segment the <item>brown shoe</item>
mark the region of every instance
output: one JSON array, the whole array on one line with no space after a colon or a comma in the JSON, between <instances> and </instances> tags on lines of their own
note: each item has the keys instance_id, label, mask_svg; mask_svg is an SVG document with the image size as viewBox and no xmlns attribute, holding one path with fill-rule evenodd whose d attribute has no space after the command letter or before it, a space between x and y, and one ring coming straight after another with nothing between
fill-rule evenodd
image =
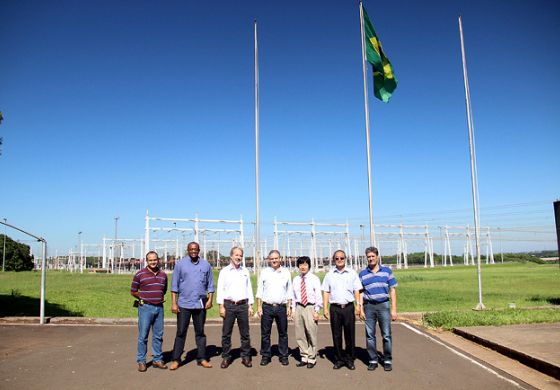
<instances>
[{"instance_id":1,"label":"brown shoe","mask_svg":"<svg viewBox=\"0 0 560 390\"><path fill-rule=\"evenodd\" d=\"M242 361L242 363L245 367L250 368L252 367L252 363L250 358L243 358Z\"/></svg>"},{"instance_id":2,"label":"brown shoe","mask_svg":"<svg viewBox=\"0 0 560 390\"><path fill-rule=\"evenodd\" d=\"M224 369L228 368L231 363L231 360L227 359L223 359L223 360L220 367L223 369Z\"/></svg>"},{"instance_id":3,"label":"brown shoe","mask_svg":"<svg viewBox=\"0 0 560 390\"><path fill-rule=\"evenodd\" d=\"M141 372L145 372L147 369L146 363L138 363L138 371Z\"/></svg>"},{"instance_id":4,"label":"brown shoe","mask_svg":"<svg viewBox=\"0 0 560 390\"><path fill-rule=\"evenodd\" d=\"M203 360L196 363L198 364L196 365L204 367L205 368L212 368L212 364L210 363L206 360Z\"/></svg>"},{"instance_id":5,"label":"brown shoe","mask_svg":"<svg viewBox=\"0 0 560 390\"><path fill-rule=\"evenodd\" d=\"M180 365L178 361L172 361L169 366L170 371L171 370L175 370L179 368L179 364Z\"/></svg>"},{"instance_id":6,"label":"brown shoe","mask_svg":"<svg viewBox=\"0 0 560 390\"><path fill-rule=\"evenodd\" d=\"M154 368L164 369L168 369L167 365L162 361L155 361L151 363Z\"/></svg>"}]
</instances>

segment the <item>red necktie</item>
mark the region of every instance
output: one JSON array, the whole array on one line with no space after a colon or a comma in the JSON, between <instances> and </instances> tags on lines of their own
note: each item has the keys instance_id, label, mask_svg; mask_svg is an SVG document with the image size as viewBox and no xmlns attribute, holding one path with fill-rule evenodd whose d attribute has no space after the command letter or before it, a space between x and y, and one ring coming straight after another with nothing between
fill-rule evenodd
<instances>
[{"instance_id":1,"label":"red necktie","mask_svg":"<svg viewBox=\"0 0 560 390\"><path fill-rule=\"evenodd\" d=\"M305 280L304 276L302 276L301 279L301 304L305 306L306 304L307 306L307 294Z\"/></svg>"}]
</instances>

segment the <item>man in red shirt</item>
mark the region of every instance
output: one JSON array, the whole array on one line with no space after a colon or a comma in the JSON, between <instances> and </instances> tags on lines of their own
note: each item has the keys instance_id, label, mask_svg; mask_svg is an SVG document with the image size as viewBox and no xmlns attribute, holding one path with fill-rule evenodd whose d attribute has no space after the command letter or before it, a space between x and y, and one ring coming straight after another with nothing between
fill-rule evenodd
<instances>
[{"instance_id":1,"label":"man in red shirt","mask_svg":"<svg viewBox=\"0 0 560 390\"><path fill-rule=\"evenodd\" d=\"M147 267L140 270L135 274L131 286L131 295L138 299L138 328L139 330L137 348L137 355L138 371L145 372L147 368L146 363L147 345L150 328L152 328L152 339L153 367L167 370L167 366L163 361L162 347L164 324L164 312L163 307L164 297L167 290L167 275L159 267L159 257L156 251L149 251L146 256Z\"/></svg>"}]
</instances>

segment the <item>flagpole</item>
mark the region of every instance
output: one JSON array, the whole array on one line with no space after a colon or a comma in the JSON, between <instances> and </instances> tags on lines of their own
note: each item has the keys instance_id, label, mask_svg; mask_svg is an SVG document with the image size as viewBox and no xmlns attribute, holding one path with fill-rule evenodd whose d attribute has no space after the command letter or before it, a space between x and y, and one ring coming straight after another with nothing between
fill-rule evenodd
<instances>
[{"instance_id":1,"label":"flagpole","mask_svg":"<svg viewBox=\"0 0 560 390\"><path fill-rule=\"evenodd\" d=\"M259 82L258 59L258 46L257 23L255 19L254 24L254 58L255 80L255 172L256 194L256 212L255 235L254 268L258 278L260 271L260 261L261 257L260 250L260 214L259 191Z\"/></svg>"},{"instance_id":2,"label":"flagpole","mask_svg":"<svg viewBox=\"0 0 560 390\"><path fill-rule=\"evenodd\" d=\"M470 155L471 179L475 232L475 238L477 258L478 295L479 301L474 310L484 310L485 306L482 300L481 262L480 253L480 239L479 216L479 211L478 206L479 202L477 173L476 154L474 138L474 130L472 114L472 109L470 97L470 92L468 80L464 42L462 23L462 19L460 15L458 18L460 37L463 69L465 93L469 141Z\"/></svg>"},{"instance_id":3,"label":"flagpole","mask_svg":"<svg viewBox=\"0 0 560 390\"><path fill-rule=\"evenodd\" d=\"M370 245L376 246L375 230L373 220L372 191L371 166L370 147L370 127L368 98L367 77L367 72L365 48L365 34L364 29L363 6L360 0L360 18L361 36L362 58L363 77L364 97L365 120L366 128L366 144L367 164L369 207L370 242Z\"/></svg>"}]
</instances>

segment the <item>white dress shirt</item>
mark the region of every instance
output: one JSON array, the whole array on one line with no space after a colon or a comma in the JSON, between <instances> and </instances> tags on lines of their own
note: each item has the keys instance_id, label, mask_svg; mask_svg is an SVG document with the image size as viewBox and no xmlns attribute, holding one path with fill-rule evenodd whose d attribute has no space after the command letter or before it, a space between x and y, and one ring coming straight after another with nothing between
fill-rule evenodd
<instances>
[{"instance_id":1,"label":"white dress shirt","mask_svg":"<svg viewBox=\"0 0 560 390\"><path fill-rule=\"evenodd\" d=\"M249 304L253 304L254 300L250 277L249 271L243 266L236 268L230 264L221 270L219 274L217 286L217 304L223 304L224 300L239 301L247 299Z\"/></svg>"},{"instance_id":2,"label":"white dress shirt","mask_svg":"<svg viewBox=\"0 0 560 390\"><path fill-rule=\"evenodd\" d=\"M325 275L322 286L322 290L330 293L329 299L329 303L342 304L346 304L355 301L354 292L363 289L357 273L353 269L346 267L340 272L336 267Z\"/></svg>"},{"instance_id":3,"label":"white dress shirt","mask_svg":"<svg viewBox=\"0 0 560 390\"><path fill-rule=\"evenodd\" d=\"M267 267L262 271L258 281L256 297L260 299L265 303L274 304L286 304L289 299L291 299L291 293L292 285L290 272L284 267L281 266L275 270L273 267Z\"/></svg>"},{"instance_id":4,"label":"white dress shirt","mask_svg":"<svg viewBox=\"0 0 560 390\"><path fill-rule=\"evenodd\" d=\"M313 304L316 312L319 312L322 305L322 300L321 283L319 278L315 275L309 272L305 276L305 284L307 296L307 302ZM294 278L292 285L292 307L295 311L296 304L301 302L301 274Z\"/></svg>"}]
</instances>

